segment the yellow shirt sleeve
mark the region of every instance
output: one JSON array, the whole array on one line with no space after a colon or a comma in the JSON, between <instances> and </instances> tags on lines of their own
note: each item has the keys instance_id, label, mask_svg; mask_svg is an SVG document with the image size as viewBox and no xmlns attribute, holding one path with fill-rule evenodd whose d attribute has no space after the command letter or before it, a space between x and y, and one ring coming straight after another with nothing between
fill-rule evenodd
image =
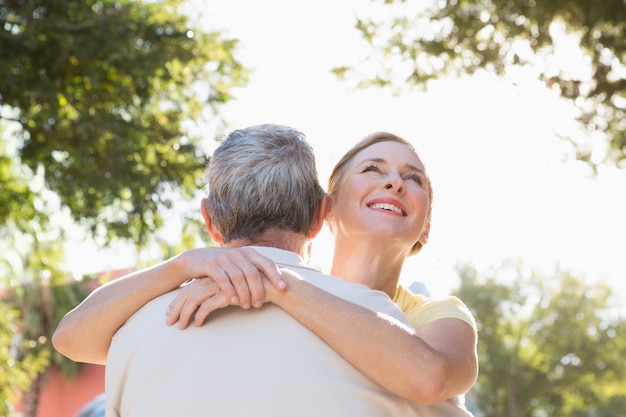
<instances>
[{"instance_id":1,"label":"yellow shirt sleeve","mask_svg":"<svg viewBox=\"0 0 626 417\"><path fill-rule=\"evenodd\" d=\"M437 298L414 294L409 291L402 286L398 286L392 299L403 311L412 325L416 329L425 324L435 320L446 318L454 318L462 320L469 323L476 332L476 324L473 316L464 303L456 297L452 296Z\"/></svg>"}]
</instances>

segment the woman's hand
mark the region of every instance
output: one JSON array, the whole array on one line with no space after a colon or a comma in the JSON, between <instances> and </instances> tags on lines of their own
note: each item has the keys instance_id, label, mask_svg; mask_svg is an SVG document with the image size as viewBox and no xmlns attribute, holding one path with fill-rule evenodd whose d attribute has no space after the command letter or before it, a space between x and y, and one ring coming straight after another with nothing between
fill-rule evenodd
<instances>
[{"instance_id":1,"label":"woman's hand","mask_svg":"<svg viewBox=\"0 0 626 417\"><path fill-rule=\"evenodd\" d=\"M274 262L250 248L203 248L186 252L181 260L185 264L186 276L195 280L183 287L176 297L168 307L167 313L167 323L171 325L178 322L181 329L187 328L192 318L197 326L201 325L209 314L217 309L232 305L237 305L245 309L262 306L267 300L266 292L274 290L283 291L286 287L285 279Z\"/></svg>"},{"instance_id":2,"label":"woman's hand","mask_svg":"<svg viewBox=\"0 0 626 417\"><path fill-rule=\"evenodd\" d=\"M252 307L259 307L264 303L265 295L263 284L263 275L267 278L274 287L280 291L286 288L286 283L276 264L268 258L260 254L251 248L219 248L211 247L191 250L181 255L179 262L183 262L187 279L211 278L219 288L222 295L227 301L226 305L238 305L245 309Z\"/></svg>"},{"instance_id":3,"label":"woman's hand","mask_svg":"<svg viewBox=\"0 0 626 417\"><path fill-rule=\"evenodd\" d=\"M193 317L194 324L198 326L202 325L207 316L212 312L216 310L230 305L223 293L212 278L196 279L182 287L176 297L169 305L166 311L168 325L172 325L178 322L179 328L183 329L187 328Z\"/></svg>"}]
</instances>

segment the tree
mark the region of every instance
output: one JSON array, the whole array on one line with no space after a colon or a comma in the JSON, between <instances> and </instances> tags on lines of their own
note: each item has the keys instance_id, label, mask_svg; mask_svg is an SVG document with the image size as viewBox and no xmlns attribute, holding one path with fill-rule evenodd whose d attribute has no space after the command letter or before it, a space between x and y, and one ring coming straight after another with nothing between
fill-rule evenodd
<instances>
[{"instance_id":1,"label":"tree","mask_svg":"<svg viewBox=\"0 0 626 417\"><path fill-rule=\"evenodd\" d=\"M177 0L145 2L126 0L87 1L67 0L5 0L0 3L0 82L0 104L19 111L11 120L21 126L15 134L20 138L19 160L34 173L42 169L47 187L58 194L63 205L69 208L75 220L84 223L99 236L132 238L140 242L162 224L161 207L169 205L174 189L188 195L197 190L205 159L199 144L199 134L192 129L192 122L213 116L217 106L231 99L230 89L246 82L246 71L232 55L237 41L220 38L220 33L208 33L192 26L188 17L176 12Z\"/></svg>"},{"instance_id":2,"label":"tree","mask_svg":"<svg viewBox=\"0 0 626 417\"><path fill-rule=\"evenodd\" d=\"M33 361L31 357L23 358L19 363L14 352L25 344L23 342L14 338L18 324L19 313L15 310L11 304L4 302L0 302L0 345L3 349L0 349L0 415L7 416L13 411L13 404L16 394L21 390L25 390L29 388L31 380L38 371L44 367L41 364Z\"/></svg>"},{"instance_id":3,"label":"tree","mask_svg":"<svg viewBox=\"0 0 626 417\"><path fill-rule=\"evenodd\" d=\"M86 297L87 291L83 282L75 281L68 282L66 273L58 268L58 260L62 255L62 241L51 239L47 241L36 240L32 251L23 260L19 273L22 279L19 285L15 284L9 300L10 304L16 306L19 312L17 326L14 332L14 359L20 363L33 364L28 368L30 385L21 388L23 392L22 409L24 416L36 416L40 393L48 366L53 365L67 377L76 376L80 365L65 358L53 349L51 342L51 336L63 315Z\"/></svg>"},{"instance_id":4,"label":"tree","mask_svg":"<svg viewBox=\"0 0 626 417\"><path fill-rule=\"evenodd\" d=\"M552 276L545 276L519 264L509 263L479 279L477 271L468 265L460 269L462 280L458 295L472 311L477 321L479 340L478 346L480 370L476 387L472 392L480 409L486 417L497 416L523 417L544 416L581 417L590 415L603 416L625 416L622 406L626 390L622 383L626 373L626 341L620 336L626 329L626 323L613 308L613 296L609 287L604 285L588 285L566 272L557 272Z\"/></svg>"},{"instance_id":5,"label":"tree","mask_svg":"<svg viewBox=\"0 0 626 417\"><path fill-rule=\"evenodd\" d=\"M211 131L220 129L219 106L231 99L231 90L247 81L247 71L234 57L238 41L197 28L189 17L177 12L178 2L173 0L142 1L126 0L0 0L0 197L4 202L0 210L0 291L6 290L1 307L8 314L0 322L0 341L13 345L0 379L26 391L25 416L35 415L38 398L39 380L51 362L67 374L76 369L51 348L50 337L59 319L85 296L79 283L68 282L69 273L63 269L65 228L74 221L101 244L117 239L130 239L141 248L162 225L163 213L175 200L196 193L206 160L201 141L213 139ZM0 414L6 415L11 401L3 384L0 390Z\"/></svg>"},{"instance_id":6,"label":"tree","mask_svg":"<svg viewBox=\"0 0 626 417\"><path fill-rule=\"evenodd\" d=\"M402 0L384 0L382 6L376 9L375 18L358 19L356 26L371 48L371 53L364 63L354 67L339 67L334 70L340 77L354 71L362 81L361 86L389 86L403 88L407 85L425 87L429 81L448 75L472 74L482 69L501 75L514 74L519 67L531 68L547 86L559 91L562 97L572 102L579 111L578 120L590 135L608 143L607 160L623 166L626 156L626 86L626 10L623 0L524 1L498 0L468 0L417 2ZM577 56L564 59L557 53L564 49L562 40L564 33L577 42ZM589 161L590 153L580 146L578 158ZM363 72L362 68L375 68L372 72Z\"/></svg>"}]
</instances>

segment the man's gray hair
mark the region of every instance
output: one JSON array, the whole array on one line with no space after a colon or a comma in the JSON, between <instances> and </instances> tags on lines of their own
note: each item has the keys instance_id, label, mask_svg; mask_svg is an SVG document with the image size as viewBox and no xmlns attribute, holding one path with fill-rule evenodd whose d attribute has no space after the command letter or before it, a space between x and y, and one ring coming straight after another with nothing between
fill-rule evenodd
<instances>
[{"instance_id":1,"label":"man's gray hair","mask_svg":"<svg viewBox=\"0 0 626 417\"><path fill-rule=\"evenodd\" d=\"M222 234L225 243L235 239L250 239L269 229L295 232L307 238L324 191L319 183L313 149L303 133L287 126L264 124L236 130L229 134L212 155L204 175L204 180L208 194L207 204L214 224Z\"/></svg>"}]
</instances>

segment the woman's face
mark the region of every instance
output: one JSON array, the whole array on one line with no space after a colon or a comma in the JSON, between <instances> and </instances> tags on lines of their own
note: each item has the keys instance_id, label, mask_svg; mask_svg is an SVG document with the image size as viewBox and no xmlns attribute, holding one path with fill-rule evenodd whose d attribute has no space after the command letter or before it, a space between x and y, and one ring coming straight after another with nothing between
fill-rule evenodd
<instances>
[{"instance_id":1,"label":"woman's face","mask_svg":"<svg viewBox=\"0 0 626 417\"><path fill-rule=\"evenodd\" d=\"M350 239L369 238L374 237L389 244L397 242L408 251L419 240L423 245L427 241L429 225L428 215L429 207L429 184L423 164L415 153L402 143L386 141L373 144L356 154L346 167L342 182L332 199L332 207L327 219L335 235Z\"/></svg>"}]
</instances>

